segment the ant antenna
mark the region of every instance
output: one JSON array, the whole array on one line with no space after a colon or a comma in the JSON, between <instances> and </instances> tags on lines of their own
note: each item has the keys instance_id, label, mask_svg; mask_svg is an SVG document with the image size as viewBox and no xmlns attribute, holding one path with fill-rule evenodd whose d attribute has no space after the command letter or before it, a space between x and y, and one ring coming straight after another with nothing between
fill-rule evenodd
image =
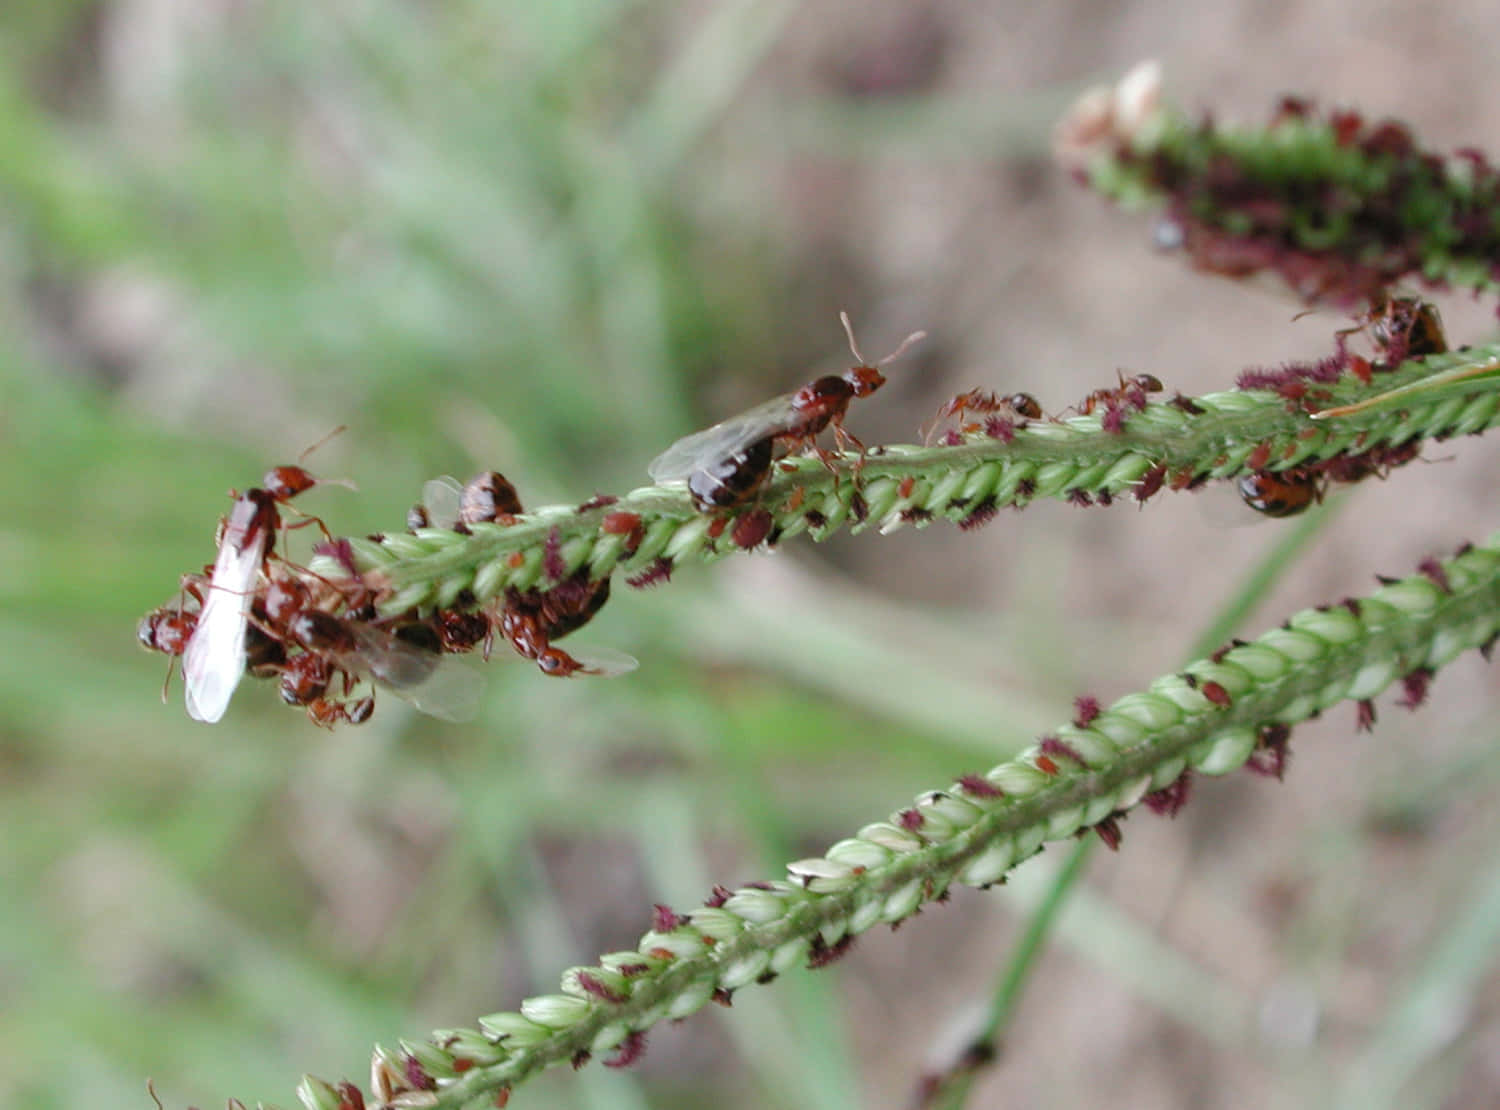
<instances>
[{"instance_id":1,"label":"ant antenna","mask_svg":"<svg viewBox=\"0 0 1500 1110\"><path fill-rule=\"evenodd\" d=\"M908 335L896 349L873 365L883 366L899 358L911 347L927 337L927 331L919 330ZM849 316L846 311L841 311L839 315L848 339L850 349L860 366L869 365L858 348Z\"/></svg>"},{"instance_id":2,"label":"ant antenna","mask_svg":"<svg viewBox=\"0 0 1500 1110\"><path fill-rule=\"evenodd\" d=\"M849 315L846 311L841 310L839 316L847 337L850 349L858 364L865 365L865 360L857 345Z\"/></svg>"},{"instance_id":3,"label":"ant antenna","mask_svg":"<svg viewBox=\"0 0 1500 1110\"><path fill-rule=\"evenodd\" d=\"M347 426L342 424L337 426L304 450L298 457L298 464L303 463L309 455L335 437L347 430Z\"/></svg>"},{"instance_id":4,"label":"ant antenna","mask_svg":"<svg viewBox=\"0 0 1500 1110\"><path fill-rule=\"evenodd\" d=\"M917 343L927 338L928 333L924 330L918 330L908 335L895 350L880 360L877 365L885 365L899 358L909 349Z\"/></svg>"},{"instance_id":5,"label":"ant antenna","mask_svg":"<svg viewBox=\"0 0 1500 1110\"><path fill-rule=\"evenodd\" d=\"M298 470L310 455L347 429L346 425L341 424L334 428L300 453L297 458ZM304 470L303 476L311 480L311 485L339 485L352 490L357 490L358 486L352 479L344 478L339 479L321 478L312 479ZM267 473L266 485L272 485L270 475L284 469L279 467ZM308 486L301 486L297 491L308 488ZM278 498L284 504L284 499Z\"/></svg>"}]
</instances>

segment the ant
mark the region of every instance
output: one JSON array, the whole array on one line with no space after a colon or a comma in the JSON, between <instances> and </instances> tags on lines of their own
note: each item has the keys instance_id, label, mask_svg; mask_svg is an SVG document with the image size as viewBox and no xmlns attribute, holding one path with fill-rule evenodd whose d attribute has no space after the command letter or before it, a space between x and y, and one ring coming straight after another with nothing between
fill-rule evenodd
<instances>
[{"instance_id":1,"label":"ant","mask_svg":"<svg viewBox=\"0 0 1500 1110\"><path fill-rule=\"evenodd\" d=\"M878 368L893 361L927 334L918 330L907 337L896 350L874 364L868 363L858 348L847 312L839 315L857 364L840 375L825 375L795 391L774 398L714 426L680 439L649 464L648 473L657 483L685 479L695 507L703 513L748 503L766 480L777 448L787 453L809 446L830 470L834 470L833 455L816 445L816 437L831 426L839 451L847 451L851 446L863 451L863 444L842 426L850 401L874 394L887 380Z\"/></svg>"},{"instance_id":2,"label":"ant","mask_svg":"<svg viewBox=\"0 0 1500 1110\"><path fill-rule=\"evenodd\" d=\"M217 555L195 625L182 653L187 712L193 719L211 723L221 719L245 669L247 660L246 641L254 585L274 552L276 532L315 523L327 538L328 530L320 519L311 516L295 525L283 525L279 507L319 484L353 485L348 480L318 480L298 464L273 467L264 475L263 486L238 494L229 514L220 524ZM343 430L341 426L303 453L303 458L328 438Z\"/></svg>"},{"instance_id":3,"label":"ant","mask_svg":"<svg viewBox=\"0 0 1500 1110\"><path fill-rule=\"evenodd\" d=\"M1404 360L1448 352L1449 346L1439 313L1435 306L1412 297L1384 297L1374 300L1370 309L1356 317L1358 324L1335 333L1340 354L1345 352L1346 336L1367 329L1374 345L1389 361L1392 367Z\"/></svg>"},{"instance_id":4,"label":"ant","mask_svg":"<svg viewBox=\"0 0 1500 1110\"><path fill-rule=\"evenodd\" d=\"M415 531L420 527L440 527L467 533L470 525L478 523L510 523L523 512L521 502L513 485L498 471L486 471L477 475L462 486L452 477L444 476L430 480L424 484L422 502L413 506L407 515L408 530Z\"/></svg>"},{"instance_id":5,"label":"ant","mask_svg":"<svg viewBox=\"0 0 1500 1110\"><path fill-rule=\"evenodd\" d=\"M460 654L484 643L484 657L488 660L497 629L520 656L535 661L544 674L562 676L585 674L615 676L636 668L633 657L604 648L591 648L572 655L550 643L584 626L605 605L610 593L610 580L592 582L581 572L551 590L508 590L503 602L496 605L498 612L468 613L456 610L437 610L431 620L441 650ZM515 487L497 471L481 473L460 488L452 478L433 479L425 485L423 508L430 521L454 521L453 527L462 530L481 523L508 523L524 511Z\"/></svg>"},{"instance_id":6,"label":"ant","mask_svg":"<svg viewBox=\"0 0 1500 1110\"><path fill-rule=\"evenodd\" d=\"M1043 419L1042 406L1032 394L1020 392L1001 397L993 392L974 389L956 395L940 406L934 418L924 431L924 444L930 445L937 430L947 420L957 417L960 425L954 434L966 435L981 431L987 425L963 420L966 414L985 414L994 419L1018 422Z\"/></svg>"},{"instance_id":7,"label":"ant","mask_svg":"<svg viewBox=\"0 0 1500 1110\"><path fill-rule=\"evenodd\" d=\"M589 582L586 567L551 590L508 590L499 620L500 632L519 655L535 661L544 674L562 677L584 674L612 677L634 670L638 663L632 656L596 645L573 654L554 646L551 641L562 638L588 623L607 601L610 593L610 579Z\"/></svg>"},{"instance_id":8,"label":"ant","mask_svg":"<svg viewBox=\"0 0 1500 1110\"><path fill-rule=\"evenodd\" d=\"M305 705L313 722L330 727L337 721L355 724L367 719L373 710L373 695L350 702L334 702L326 697L328 687L342 674L346 698L358 677L364 677L404 699L423 713L453 722L473 718L482 688L478 674L454 661L444 661L439 637L427 622L407 620L385 627L365 621L337 617L314 607L293 614L285 627L285 637L303 651L288 662L282 674L281 695L290 704Z\"/></svg>"},{"instance_id":9,"label":"ant","mask_svg":"<svg viewBox=\"0 0 1500 1110\"><path fill-rule=\"evenodd\" d=\"M1278 472L1259 470L1243 475L1238 482L1239 494L1247 506L1269 517L1282 518L1298 515L1323 499L1324 487L1317 475L1303 470L1292 469Z\"/></svg>"},{"instance_id":10,"label":"ant","mask_svg":"<svg viewBox=\"0 0 1500 1110\"><path fill-rule=\"evenodd\" d=\"M1116 372L1119 384L1116 388L1097 389L1088 394L1075 409L1082 415L1090 415L1100 407L1119 410L1128 409L1140 411L1146 407L1148 394L1162 392L1164 388L1163 383L1154 375L1147 373L1137 374L1127 379L1121 370Z\"/></svg>"}]
</instances>

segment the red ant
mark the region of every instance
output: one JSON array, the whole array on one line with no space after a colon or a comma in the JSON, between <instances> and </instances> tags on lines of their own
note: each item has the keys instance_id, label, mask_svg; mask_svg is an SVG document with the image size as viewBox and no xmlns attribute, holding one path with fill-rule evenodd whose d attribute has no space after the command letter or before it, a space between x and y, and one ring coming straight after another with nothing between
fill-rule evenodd
<instances>
[{"instance_id":1,"label":"red ant","mask_svg":"<svg viewBox=\"0 0 1500 1110\"><path fill-rule=\"evenodd\" d=\"M1105 407L1141 411L1146 407L1148 394L1160 392L1164 389L1162 382L1154 375L1147 373L1138 374L1127 379L1121 371L1116 371L1119 385L1115 388L1098 389L1088 394L1075 409L1082 415L1092 414L1098 407Z\"/></svg>"},{"instance_id":2,"label":"red ant","mask_svg":"<svg viewBox=\"0 0 1500 1110\"><path fill-rule=\"evenodd\" d=\"M974 389L956 395L940 406L933 420L923 432L925 444L930 445L937 430L945 421L957 417L960 424L955 434L966 435L980 431L985 426L977 422L964 422L965 414L984 414L1021 422L1043 419L1042 406L1032 394L1020 392L1001 397L993 392Z\"/></svg>"},{"instance_id":3,"label":"red ant","mask_svg":"<svg viewBox=\"0 0 1500 1110\"><path fill-rule=\"evenodd\" d=\"M265 473L262 488L252 488L237 497L228 517L223 520L218 539L218 553L195 626L182 653L187 710L193 719L213 723L222 717L247 664L246 634L253 597L253 587L274 551L275 535L283 526L278 506L287 505L293 498L318 484L353 484L346 481L318 480L300 466L278 466ZM329 531L317 517L309 517L290 528L316 524L327 537ZM329 438L303 452L303 457Z\"/></svg>"}]
</instances>

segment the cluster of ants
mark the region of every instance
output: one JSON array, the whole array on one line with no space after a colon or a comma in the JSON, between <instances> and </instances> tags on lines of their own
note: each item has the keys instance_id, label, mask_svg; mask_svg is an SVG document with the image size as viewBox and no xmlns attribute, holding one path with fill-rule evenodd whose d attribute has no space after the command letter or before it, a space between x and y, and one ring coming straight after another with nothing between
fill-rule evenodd
<instances>
[{"instance_id":1,"label":"cluster of ants","mask_svg":"<svg viewBox=\"0 0 1500 1110\"><path fill-rule=\"evenodd\" d=\"M243 674L276 680L284 703L305 707L311 720L326 727L367 721L374 709L374 693L364 691L361 678L396 694L428 714L448 720L467 720L476 711L482 686L477 673L444 658L480 649L488 660L497 636L549 675L622 674L635 667L634 659L601 647L570 654L552 642L586 625L609 598L610 581L590 582L583 571L567 577L550 589L510 590L480 610L456 606L381 618L376 611L377 594L354 569L347 542L334 539L316 516L286 524L281 514L293 497L328 480L318 480L300 466L280 466L266 473L262 486L239 494L220 528L217 562L202 572L184 576L179 602L147 613L137 628L142 645L182 659L188 714L198 721L218 722ZM461 487L451 479L433 479L407 517L411 531L438 526L465 532L478 523L509 523L523 511L514 487L499 472L481 473ZM326 537L314 550L346 565L349 576L332 579L290 562L275 549L281 533L308 524L316 525Z\"/></svg>"},{"instance_id":2,"label":"cluster of ants","mask_svg":"<svg viewBox=\"0 0 1500 1110\"><path fill-rule=\"evenodd\" d=\"M291 499L323 483L298 465L272 468L259 487L240 493L220 526L215 563L183 578L179 599L144 616L138 636L146 648L181 658L189 716L216 723L243 675L276 679L281 698L323 726L362 723L374 712L374 687L385 688L431 716L464 720L478 709L480 676L451 658L478 650L488 659L497 638L551 676L619 675L636 668L632 657L600 647L567 651L555 643L586 625L610 598L610 579L590 580L586 567L566 575L558 557L547 567L551 588L509 589L483 606L462 593L451 607L380 617L378 592L357 572L348 541L334 539L320 519L303 513L295 524L282 519ZM842 424L852 399L870 396L886 382L880 368L925 336L914 332L888 357L870 365L858 351L847 315L841 316L857 364L840 375L828 375L675 443L652 462L647 471L657 483L683 481L697 511L714 514L733 513L756 502L775 464L797 452L810 451L837 475L837 455L817 445L819 434L831 429L839 451L865 448ZM1321 500L1328 481L1356 481L1416 457L1412 446L1280 471L1268 471L1269 451L1240 482L1240 494L1248 506L1268 516L1290 516ZM451 478L433 479L406 518L409 532L446 528L465 533L477 525L508 525L524 511L515 489L501 474L488 470L461 486ZM971 390L946 401L924 433L926 442L954 446L979 433L1008 443L1027 422L1047 419L1036 397ZM1436 314L1418 301L1394 300L1366 320L1391 367L1404 358L1447 350ZM1164 387L1153 374L1121 375L1115 387L1093 391L1072 409L1083 416L1099 412L1103 431L1116 433ZM348 573L331 579L292 563L276 547L283 532L308 525L319 527L325 539L314 550L330 557ZM1322 369L1295 368L1241 386L1271 389L1302 403ZM601 529L638 544L642 523L635 513L614 510L601 518ZM1347 351L1341 332L1335 364L1368 380L1370 363ZM742 515L761 524L752 537L757 544L769 527L769 513ZM615 499L601 496L580 508L603 509ZM1202 411L1180 394L1171 401L1186 411Z\"/></svg>"},{"instance_id":3,"label":"cluster of ants","mask_svg":"<svg viewBox=\"0 0 1500 1110\"><path fill-rule=\"evenodd\" d=\"M1436 308L1415 298L1394 297L1378 300L1356 326L1337 332L1335 353L1314 363L1294 363L1276 371L1246 371L1237 379L1241 389L1266 389L1278 394L1291 406L1319 419L1351 414L1383 400L1384 394L1353 405L1317 408L1328 396L1324 387L1348 372L1368 386L1377 372L1390 371L1405 361L1448 352L1449 345ZM1356 454L1340 454L1313 464L1273 471L1265 469L1270 460L1269 445L1259 445L1246 461L1252 470L1239 480L1239 492L1245 503L1260 513L1276 518L1296 515L1321 502L1330 483L1350 484L1385 474L1418 458L1422 447L1419 439L1393 446L1376 446ZM1377 364L1348 349L1348 336L1366 329L1381 359Z\"/></svg>"},{"instance_id":4,"label":"cluster of ants","mask_svg":"<svg viewBox=\"0 0 1500 1110\"><path fill-rule=\"evenodd\" d=\"M1392 370L1405 361L1450 350L1435 307L1413 298L1395 297L1379 299L1354 327L1337 332L1335 353L1314 363L1293 363L1274 371L1247 371L1239 376L1239 388L1270 390L1315 419L1350 414L1386 399L1386 393L1355 405L1318 408L1331 395L1323 388L1348 372L1368 386L1377 372ZM1298 515L1323 500L1330 483L1355 483L1413 461L1421 454L1419 440L1393 446L1376 446L1357 453L1344 453L1312 464L1273 470L1270 443L1259 444L1246 459L1249 471L1238 480L1238 492L1245 506L1274 519ZM957 395L943 405L924 435L929 445L947 420L958 421L938 438L939 443L956 447L977 433L1009 443L1019 427L1044 417L1040 404L1028 392L1002 397L990 392L975 390ZM1102 432L1121 434L1130 415L1145 410L1151 395L1164 391L1160 379L1148 372L1129 376L1119 373L1117 387L1094 390L1070 410L1082 416L1099 413ZM1366 330L1381 360L1375 363L1349 349L1348 336ZM1191 415L1203 411L1195 402L1179 393L1167 402ZM1173 488L1196 489L1208 476L1187 474Z\"/></svg>"},{"instance_id":5,"label":"cluster of ants","mask_svg":"<svg viewBox=\"0 0 1500 1110\"><path fill-rule=\"evenodd\" d=\"M356 570L348 542L335 539L316 516L289 524L282 519L291 499L321 483L299 464L269 470L261 486L238 495L220 527L215 564L183 577L178 602L147 613L137 628L143 646L182 660L188 714L207 723L221 719L242 676L276 679L283 702L302 707L318 725L356 724L370 719L376 687L387 689L430 715L457 721L474 715L480 694L479 675L449 658L480 649L487 660L498 637L551 676L619 675L636 668L634 658L598 646L569 652L554 643L586 625L610 598L610 579L591 580L585 567L570 575L547 567L553 587L509 590L484 606L461 594L452 607L380 617L379 596ZM705 513L741 507L758 495L775 459L809 446L831 468L835 455L816 446L816 438L831 426L840 450L863 447L841 424L850 402L883 386L884 376L859 355L846 315L842 318L858 364L841 375L829 375L673 445L649 466L657 481L685 480L694 506ZM524 511L513 485L496 471L482 473L463 486L449 478L431 480L406 520L411 533L434 528L467 532L479 524L510 524ZM325 540L314 548L345 568L347 575L332 579L292 563L276 550L280 534L305 525L317 525ZM642 523L635 513L616 511L603 515L601 529L638 543ZM580 508L605 508L614 500L603 496ZM882 364L924 336L916 332Z\"/></svg>"}]
</instances>

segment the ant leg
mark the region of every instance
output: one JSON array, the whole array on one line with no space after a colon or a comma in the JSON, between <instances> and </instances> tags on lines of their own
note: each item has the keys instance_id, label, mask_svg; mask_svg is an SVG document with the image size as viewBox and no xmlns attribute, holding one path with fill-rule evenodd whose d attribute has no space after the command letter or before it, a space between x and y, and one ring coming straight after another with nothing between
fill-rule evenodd
<instances>
[{"instance_id":1,"label":"ant leg","mask_svg":"<svg viewBox=\"0 0 1500 1110\"><path fill-rule=\"evenodd\" d=\"M162 687L161 699L163 704L167 704L170 682L173 675L177 658L176 656L169 656L169 663Z\"/></svg>"},{"instance_id":2,"label":"ant leg","mask_svg":"<svg viewBox=\"0 0 1500 1110\"><path fill-rule=\"evenodd\" d=\"M283 521L281 526L283 531L288 531L309 526L315 524L319 529L326 541L330 543L335 542L335 538L328 529L323 521L317 516L303 512L290 505L284 505L280 507L283 512L291 512L303 517L304 519L296 523L289 524Z\"/></svg>"}]
</instances>

